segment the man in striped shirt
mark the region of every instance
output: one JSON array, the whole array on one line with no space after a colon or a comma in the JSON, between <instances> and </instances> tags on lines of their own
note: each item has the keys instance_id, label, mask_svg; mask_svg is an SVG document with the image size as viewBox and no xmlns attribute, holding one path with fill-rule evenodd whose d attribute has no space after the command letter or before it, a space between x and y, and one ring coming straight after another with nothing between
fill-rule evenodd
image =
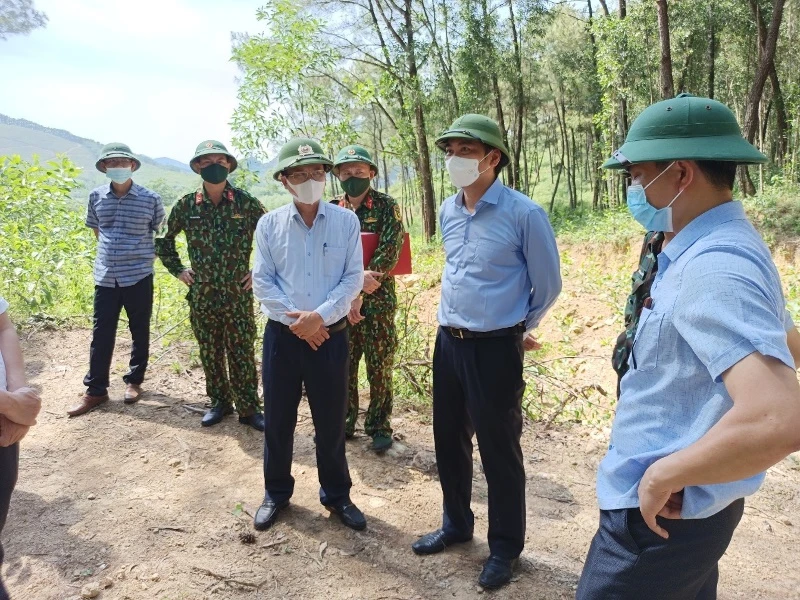
<instances>
[{"instance_id":1,"label":"man in striped shirt","mask_svg":"<svg viewBox=\"0 0 800 600\"><path fill-rule=\"evenodd\" d=\"M108 176L110 183L93 190L89 197L86 225L94 230L98 245L94 269L95 290L94 301L93 334L90 350L90 368L84 379L87 390L79 402L68 410L69 417L85 414L108 400L109 374L119 317L123 307L126 312L132 337L132 348L128 371L123 377L126 387L124 403L131 404L139 400L149 354L149 340L153 295L154 234L166 216L160 195L132 182L131 175L142 166L128 146L120 143L111 143L104 147L95 167Z\"/></svg>"}]
</instances>

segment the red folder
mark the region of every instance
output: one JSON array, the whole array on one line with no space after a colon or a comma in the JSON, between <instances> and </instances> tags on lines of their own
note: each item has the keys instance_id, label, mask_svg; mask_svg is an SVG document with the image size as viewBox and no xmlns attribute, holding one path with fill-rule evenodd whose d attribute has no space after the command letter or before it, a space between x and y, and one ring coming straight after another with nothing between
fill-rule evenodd
<instances>
[{"instance_id":1,"label":"red folder","mask_svg":"<svg viewBox=\"0 0 800 600\"><path fill-rule=\"evenodd\" d=\"M404 275L412 273L410 241L409 235L406 231L403 235L403 242L398 262L396 266L387 274L392 275ZM378 234L363 232L361 234L365 269L368 266L377 248L379 240Z\"/></svg>"}]
</instances>

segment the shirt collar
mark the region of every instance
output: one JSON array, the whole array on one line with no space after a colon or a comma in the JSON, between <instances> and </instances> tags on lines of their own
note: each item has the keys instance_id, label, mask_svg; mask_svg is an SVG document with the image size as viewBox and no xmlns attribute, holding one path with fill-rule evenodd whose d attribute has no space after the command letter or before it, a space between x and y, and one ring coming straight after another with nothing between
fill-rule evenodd
<instances>
[{"instance_id":1,"label":"shirt collar","mask_svg":"<svg viewBox=\"0 0 800 600\"><path fill-rule=\"evenodd\" d=\"M718 226L729 221L746 219L743 205L738 201L729 201L714 207L694 219L681 230L664 248L663 252L668 258L670 262L674 262L688 249L701 238Z\"/></svg>"},{"instance_id":2,"label":"shirt collar","mask_svg":"<svg viewBox=\"0 0 800 600\"><path fill-rule=\"evenodd\" d=\"M499 198L504 186L499 177L498 177L485 192L478 202L478 204L484 202L496 205L498 202ZM455 203L458 208L463 207L463 190L460 190L455 197Z\"/></svg>"},{"instance_id":3,"label":"shirt collar","mask_svg":"<svg viewBox=\"0 0 800 600\"><path fill-rule=\"evenodd\" d=\"M119 199L124 198L131 195L136 196L137 194L137 188L139 187L134 181L132 184L127 193L123 196L117 196L115 192L112 187L112 183L110 179L106 187L106 196L112 196Z\"/></svg>"},{"instance_id":4,"label":"shirt collar","mask_svg":"<svg viewBox=\"0 0 800 600\"><path fill-rule=\"evenodd\" d=\"M318 202L319 207L317 212L317 216L326 216L327 206L328 202L323 199ZM290 206L290 213L293 217L298 216L296 217L302 218L297 208L296 203L292 199Z\"/></svg>"},{"instance_id":5,"label":"shirt collar","mask_svg":"<svg viewBox=\"0 0 800 600\"><path fill-rule=\"evenodd\" d=\"M223 191L220 204L222 204L234 201L229 199L229 195L235 200L235 194L234 189L229 182L226 181L226 185ZM199 204L207 202L211 202L208 197L207 193L203 184L202 183L195 193L195 203Z\"/></svg>"}]
</instances>

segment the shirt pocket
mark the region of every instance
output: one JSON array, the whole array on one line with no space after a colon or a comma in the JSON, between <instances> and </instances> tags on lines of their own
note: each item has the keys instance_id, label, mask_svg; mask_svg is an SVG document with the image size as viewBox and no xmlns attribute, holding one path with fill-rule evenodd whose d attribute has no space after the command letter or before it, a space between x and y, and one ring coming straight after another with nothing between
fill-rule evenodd
<instances>
[{"instance_id":1,"label":"shirt pocket","mask_svg":"<svg viewBox=\"0 0 800 600\"><path fill-rule=\"evenodd\" d=\"M635 371L646 372L654 370L658 364L659 345L662 322L664 318L664 314L658 314L647 308L642 308L629 362L629 366Z\"/></svg>"},{"instance_id":2,"label":"shirt pocket","mask_svg":"<svg viewBox=\"0 0 800 600\"><path fill-rule=\"evenodd\" d=\"M150 227L152 223L152 214L140 212L132 212L126 215L120 215L120 225L122 233L128 236L135 237L146 237L151 231Z\"/></svg>"},{"instance_id":3,"label":"shirt pocket","mask_svg":"<svg viewBox=\"0 0 800 600\"><path fill-rule=\"evenodd\" d=\"M324 246L323 251L323 276L340 279L344 272L345 268L345 261L347 248L343 247Z\"/></svg>"},{"instance_id":4,"label":"shirt pocket","mask_svg":"<svg viewBox=\"0 0 800 600\"><path fill-rule=\"evenodd\" d=\"M488 264L501 267L508 266L515 266L520 263L518 249L510 244L505 242L488 239L479 239L475 254L475 260L485 261Z\"/></svg>"}]
</instances>

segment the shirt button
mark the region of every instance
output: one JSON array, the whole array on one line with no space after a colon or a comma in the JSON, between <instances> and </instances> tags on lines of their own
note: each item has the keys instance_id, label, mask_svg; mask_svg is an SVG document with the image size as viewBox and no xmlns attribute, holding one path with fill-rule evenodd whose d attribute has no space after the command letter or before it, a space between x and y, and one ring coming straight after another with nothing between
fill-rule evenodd
<instances>
[{"instance_id":1,"label":"shirt button","mask_svg":"<svg viewBox=\"0 0 800 600\"><path fill-rule=\"evenodd\" d=\"M310 258L311 254L310 251L308 254L307 252L307 256L309 256Z\"/></svg>"},{"instance_id":2,"label":"shirt button","mask_svg":"<svg viewBox=\"0 0 800 600\"><path fill-rule=\"evenodd\" d=\"M307 272L307 276L311 276L311 275L310 271L308 274Z\"/></svg>"},{"instance_id":3,"label":"shirt button","mask_svg":"<svg viewBox=\"0 0 800 600\"><path fill-rule=\"evenodd\" d=\"M311 294L309 293L307 295L309 298Z\"/></svg>"}]
</instances>

